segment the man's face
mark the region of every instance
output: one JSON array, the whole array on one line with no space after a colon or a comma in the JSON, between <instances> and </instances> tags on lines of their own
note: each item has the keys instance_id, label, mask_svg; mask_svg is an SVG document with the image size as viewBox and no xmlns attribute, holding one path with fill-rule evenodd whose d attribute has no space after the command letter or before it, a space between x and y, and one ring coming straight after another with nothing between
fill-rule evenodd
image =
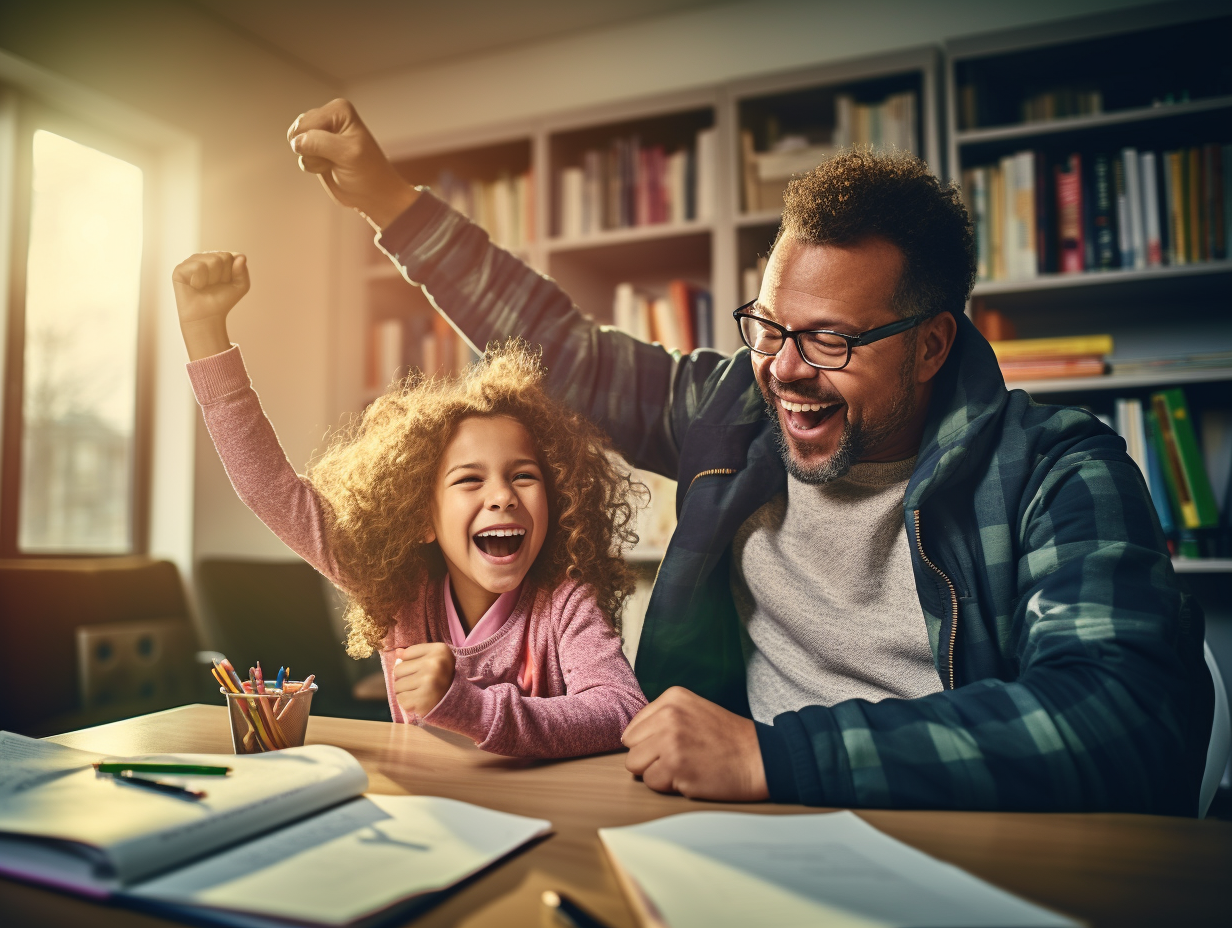
<instances>
[{"instance_id":1,"label":"man's face","mask_svg":"<svg viewBox=\"0 0 1232 928\"><path fill-rule=\"evenodd\" d=\"M890 461L907 459L918 451L928 386L917 382L917 329L853 349L850 363L842 370L823 371L807 365L792 342L786 342L776 356L750 355L758 383L778 426L784 462L790 474L807 483L823 483L843 476L855 461ZM755 312L794 330L825 328L853 336L899 319L890 303L902 271L903 255L897 247L878 238L843 247L804 245L788 237L780 241L771 255Z\"/></svg>"}]
</instances>

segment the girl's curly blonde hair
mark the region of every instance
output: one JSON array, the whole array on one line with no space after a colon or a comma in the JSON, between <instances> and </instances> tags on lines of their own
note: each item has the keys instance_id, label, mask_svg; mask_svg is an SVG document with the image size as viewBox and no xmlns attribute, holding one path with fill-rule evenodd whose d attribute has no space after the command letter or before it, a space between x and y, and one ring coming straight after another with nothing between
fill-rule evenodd
<instances>
[{"instance_id":1,"label":"girl's curly blonde hair","mask_svg":"<svg viewBox=\"0 0 1232 928\"><path fill-rule=\"evenodd\" d=\"M381 646L403 604L422 592L425 582L445 574L444 560L436 543L423 541L431 524L431 510L438 470L445 449L460 423L468 417L509 416L522 424L537 447L546 482L550 521L544 544L527 578L547 589L570 577L594 587L599 607L617 632L623 604L634 588L634 576L620 552L636 543L636 509L648 491L613 463L607 438L592 424L546 394L539 356L518 340L494 347L457 377L428 379L414 373L376 400L350 428L336 435L325 452L311 467L307 478L325 503L327 530L340 573L347 581L348 654L364 658Z\"/></svg>"}]
</instances>

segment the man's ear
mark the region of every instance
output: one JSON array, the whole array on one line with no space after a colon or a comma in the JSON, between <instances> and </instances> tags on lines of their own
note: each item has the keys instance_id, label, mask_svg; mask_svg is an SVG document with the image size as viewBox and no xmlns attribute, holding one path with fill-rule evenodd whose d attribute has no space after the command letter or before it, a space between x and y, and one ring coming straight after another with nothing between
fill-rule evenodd
<instances>
[{"instance_id":1,"label":"man's ear","mask_svg":"<svg viewBox=\"0 0 1232 928\"><path fill-rule=\"evenodd\" d=\"M952 313L944 311L920 324L918 337L916 341L916 382L925 383L934 378L945 362L956 338L957 330L957 323Z\"/></svg>"}]
</instances>

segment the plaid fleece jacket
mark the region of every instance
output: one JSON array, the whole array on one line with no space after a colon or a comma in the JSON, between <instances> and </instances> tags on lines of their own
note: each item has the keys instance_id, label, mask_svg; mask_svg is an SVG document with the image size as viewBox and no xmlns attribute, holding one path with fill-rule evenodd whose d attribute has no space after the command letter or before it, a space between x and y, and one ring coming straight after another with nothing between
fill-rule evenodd
<instances>
[{"instance_id":1,"label":"plaid fleece jacket","mask_svg":"<svg viewBox=\"0 0 1232 928\"><path fill-rule=\"evenodd\" d=\"M1195 815L1213 709L1213 689L1202 655L1202 612L1178 585L1147 489L1120 438L1083 409L1037 405L1022 391L1008 392L988 342L963 317L952 353L936 380L928 420L903 511L927 632L944 691L914 700L850 701L784 713L757 729L771 797L778 801L830 806L967 809L1127 811ZM678 524L657 576L638 649L636 673L648 699L677 684L743 715L749 715L738 618L729 587L733 536L745 520L786 485L785 473L745 348L730 357L705 349L683 356L588 321L557 285L490 243L484 232L426 192L377 239L379 244L475 347L516 335L542 347L550 390L603 428L631 464L676 479ZM854 531L858 526L818 526L818 531Z\"/></svg>"}]
</instances>

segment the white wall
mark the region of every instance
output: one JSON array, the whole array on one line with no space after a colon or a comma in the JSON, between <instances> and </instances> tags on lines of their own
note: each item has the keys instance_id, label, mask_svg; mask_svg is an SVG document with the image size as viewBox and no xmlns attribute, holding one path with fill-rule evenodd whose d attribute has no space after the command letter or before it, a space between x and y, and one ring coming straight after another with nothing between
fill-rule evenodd
<instances>
[{"instance_id":1,"label":"white wall","mask_svg":"<svg viewBox=\"0 0 1232 928\"><path fill-rule=\"evenodd\" d=\"M243 347L254 381L295 467L302 468L337 415L330 385L330 335L336 281L331 253L339 211L321 193L315 179L300 175L285 143L285 129L298 112L336 96L337 89L289 61L243 38L186 3L114 0L105 3L41 0L37 3L0 4L0 48L196 136L201 159L198 248L246 251L253 267L254 289L233 315L232 338ZM289 552L237 501L198 418L195 457L193 546L198 557L216 554L285 557ZM161 404L191 401L183 394L157 397ZM174 337L159 339L184 356ZM165 325L175 325L169 314L159 320Z\"/></svg>"},{"instance_id":2,"label":"white wall","mask_svg":"<svg viewBox=\"0 0 1232 928\"><path fill-rule=\"evenodd\" d=\"M1138 5L1130 0L859 0L757 0L690 11L409 70L353 84L346 89L369 126L387 146L395 147L424 138L616 101L699 87L729 80L941 42L945 39Z\"/></svg>"}]
</instances>

